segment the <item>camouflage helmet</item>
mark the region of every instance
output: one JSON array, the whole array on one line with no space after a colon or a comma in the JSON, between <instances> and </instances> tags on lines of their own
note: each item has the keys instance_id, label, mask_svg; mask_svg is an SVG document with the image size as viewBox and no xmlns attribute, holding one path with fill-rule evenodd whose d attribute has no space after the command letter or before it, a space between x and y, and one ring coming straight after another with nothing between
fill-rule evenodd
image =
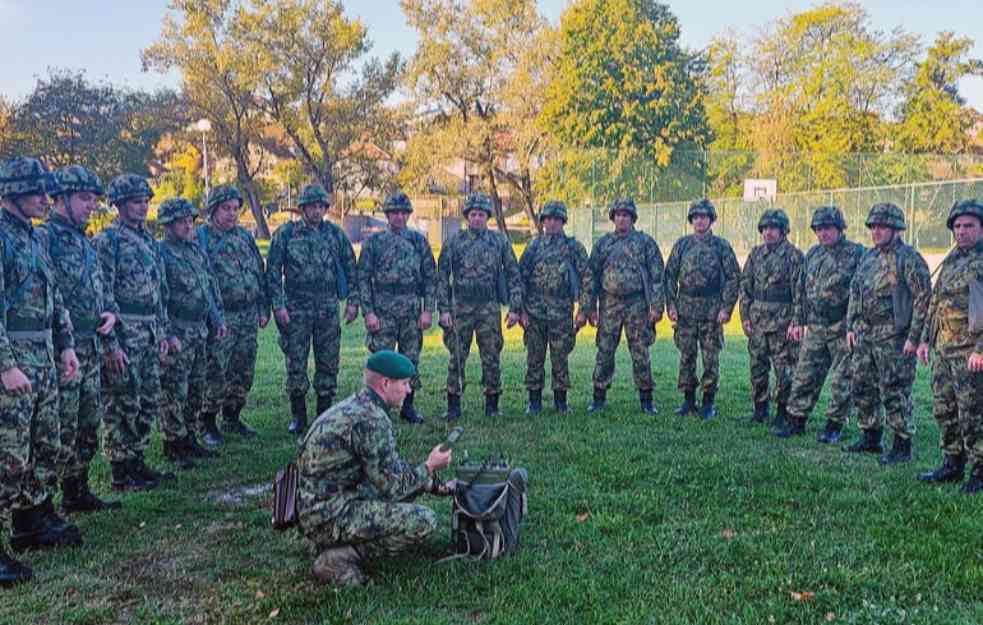
<instances>
[{"instance_id":1,"label":"camouflage helmet","mask_svg":"<svg viewBox=\"0 0 983 625\"><path fill-rule=\"evenodd\" d=\"M0 163L0 197L7 197L32 194L48 193L56 189L53 178L42 162L37 159L26 157L18 157L7 161Z\"/></svg>"},{"instance_id":2,"label":"camouflage helmet","mask_svg":"<svg viewBox=\"0 0 983 625\"><path fill-rule=\"evenodd\" d=\"M567 208L563 202L554 200L546 203L542 208L539 216L540 220L548 217L552 217L560 219L565 223L567 222Z\"/></svg>"},{"instance_id":3,"label":"camouflage helmet","mask_svg":"<svg viewBox=\"0 0 983 625\"><path fill-rule=\"evenodd\" d=\"M875 225L881 225L886 226L898 231L905 230L906 228L904 216L900 208L892 203L879 203L872 206L866 220L865 225L869 228Z\"/></svg>"},{"instance_id":4,"label":"camouflage helmet","mask_svg":"<svg viewBox=\"0 0 983 625\"><path fill-rule=\"evenodd\" d=\"M190 216L194 219L199 214L197 209L189 200L178 197L165 200L158 209L157 223L165 225L177 220Z\"/></svg>"},{"instance_id":5,"label":"camouflage helmet","mask_svg":"<svg viewBox=\"0 0 983 625\"><path fill-rule=\"evenodd\" d=\"M687 215L687 221L691 223L694 216L703 215L708 216L712 225L717 219L717 215L715 207L708 199L705 198L700 200L695 201L690 204Z\"/></svg>"},{"instance_id":6,"label":"camouflage helmet","mask_svg":"<svg viewBox=\"0 0 983 625\"><path fill-rule=\"evenodd\" d=\"M141 176L133 174L123 174L113 179L109 184L107 194L109 202L113 205L119 207L127 201L136 198L146 198L149 200L155 196L147 181Z\"/></svg>"},{"instance_id":7,"label":"camouflage helmet","mask_svg":"<svg viewBox=\"0 0 983 625\"><path fill-rule=\"evenodd\" d=\"M631 217L633 222L637 221L638 215L637 208L632 198L620 198L613 201L608 210L609 219L613 221L616 212L621 211L627 212Z\"/></svg>"},{"instance_id":8,"label":"camouflage helmet","mask_svg":"<svg viewBox=\"0 0 983 625\"><path fill-rule=\"evenodd\" d=\"M468 194L465 200L463 208L463 214L466 218L470 211L475 210L482 210L490 217L493 213L491 200L486 194L478 192L473 192Z\"/></svg>"},{"instance_id":9,"label":"camouflage helmet","mask_svg":"<svg viewBox=\"0 0 983 625\"><path fill-rule=\"evenodd\" d=\"M244 202L244 198L240 192L235 186L229 185L219 185L211 190L207 197L206 204L206 210L209 214L218 206L230 200L236 200L241 208Z\"/></svg>"},{"instance_id":10,"label":"camouflage helmet","mask_svg":"<svg viewBox=\"0 0 983 625\"><path fill-rule=\"evenodd\" d=\"M847 227L843 214L838 207L829 205L831 206L821 206L815 210L812 218L810 227L814 230L823 226L832 226L843 232Z\"/></svg>"},{"instance_id":11,"label":"camouflage helmet","mask_svg":"<svg viewBox=\"0 0 983 625\"><path fill-rule=\"evenodd\" d=\"M386 213L390 212L401 211L412 213L413 209L412 204L408 196L402 192L398 192L388 195L385 199L381 209Z\"/></svg>"},{"instance_id":12,"label":"camouflage helmet","mask_svg":"<svg viewBox=\"0 0 983 625\"><path fill-rule=\"evenodd\" d=\"M297 200L298 206L302 208L306 205L318 202L322 202L330 207L331 201L330 196L322 185L318 183L306 185L302 190Z\"/></svg>"},{"instance_id":13,"label":"camouflage helmet","mask_svg":"<svg viewBox=\"0 0 983 625\"><path fill-rule=\"evenodd\" d=\"M983 200L977 199L967 199L955 203L950 210L949 215L946 222L948 229L953 230L955 220L961 216L975 216L983 226Z\"/></svg>"},{"instance_id":14,"label":"camouflage helmet","mask_svg":"<svg viewBox=\"0 0 983 625\"><path fill-rule=\"evenodd\" d=\"M54 172L53 177L58 188L50 194L55 195L83 192L90 192L98 196L103 196L105 192L101 179L97 175L80 165L72 165L58 169Z\"/></svg>"},{"instance_id":15,"label":"camouflage helmet","mask_svg":"<svg viewBox=\"0 0 983 625\"><path fill-rule=\"evenodd\" d=\"M790 227L789 218L783 209L770 209L765 211L761 216L758 223L758 230L760 234L767 227L778 227L784 234L788 234Z\"/></svg>"}]
</instances>

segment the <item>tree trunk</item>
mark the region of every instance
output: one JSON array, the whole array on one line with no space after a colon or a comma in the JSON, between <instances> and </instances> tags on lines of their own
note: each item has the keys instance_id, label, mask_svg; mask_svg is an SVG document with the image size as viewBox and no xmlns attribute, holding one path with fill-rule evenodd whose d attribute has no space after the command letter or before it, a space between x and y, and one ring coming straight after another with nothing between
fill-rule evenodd
<instances>
[{"instance_id":1,"label":"tree trunk","mask_svg":"<svg viewBox=\"0 0 983 625\"><path fill-rule=\"evenodd\" d=\"M253 179L248 173L248 169L245 164L237 160L237 181L239 186L245 193L246 198L257 225L256 239L270 240L270 231L262 209Z\"/></svg>"},{"instance_id":2,"label":"tree trunk","mask_svg":"<svg viewBox=\"0 0 983 625\"><path fill-rule=\"evenodd\" d=\"M505 217L501 199L499 195L493 169L489 170L487 174L494 215L500 232L509 238L509 233L507 225L505 221Z\"/></svg>"}]
</instances>

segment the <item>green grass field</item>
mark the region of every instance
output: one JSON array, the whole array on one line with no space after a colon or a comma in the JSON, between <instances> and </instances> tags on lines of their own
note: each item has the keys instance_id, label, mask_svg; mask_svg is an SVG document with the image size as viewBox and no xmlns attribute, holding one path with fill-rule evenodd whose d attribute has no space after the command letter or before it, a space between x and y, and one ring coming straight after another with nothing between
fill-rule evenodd
<instances>
[{"instance_id":1,"label":"green grass field","mask_svg":"<svg viewBox=\"0 0 983 625\"><path fill-rule=\"evenodd\" d=\"M127 496L121 513L75 516L87 541L83 548L27 555L37 580L0 594L0 623L33 623L207 623L630 624L909 623L946 625L983 622L983 497L965 498L953 486L925 487L913 475L939 463L927 370L920 369L916 392L916 460L908 466L884 469L870 456L855 458L813 442L824 420L814 415L807 436L785 443L746 423L749 408L746 341L730 332L722 363L721 417L709 423L674 416L677 355L662 326L653 354L659 416L640 415L625 346L619 351L618 376L605 413L587 417L594 349L592 337L584 332L572 360L571 414L525 417L524 356L520 335L510 332L504 358L503 417L493 420L480 416L479 364L472 354L459 454L467 449L473 457L502 451L530 472L530 504L518 555L493 562L434 564L447 550L449 500L428 498L442 518L442 528L425 550L402 559L376 562L367 569L374 582L367 588L341 591L319 586L309 574L312 557L298 534L270 529L268 490L256 493L295 452L281 385L283 366L273 330L263 332L258 378L245 418L262 431L258 442L231 441L218 461L180 476L176 486ZM426 386L419 402L428 418L424 427L396 426L403 455L417 461L445 435L446 424L440 420L447 357L436 332L428 334L422 367ZM341 393L355 391L365 353L360 330L345 329ZM108 492L108 466L100 459L94 470L99 492ZM152 461L160 463L159 441L154 441Z\"/></svg>"}]
</instances>

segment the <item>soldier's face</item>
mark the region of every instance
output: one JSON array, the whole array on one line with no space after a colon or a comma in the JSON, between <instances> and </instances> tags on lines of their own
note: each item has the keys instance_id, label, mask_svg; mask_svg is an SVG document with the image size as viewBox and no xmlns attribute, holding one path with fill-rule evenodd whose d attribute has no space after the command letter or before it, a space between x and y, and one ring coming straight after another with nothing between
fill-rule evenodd
<instances>
[{"instance_id":1,"label":"soldier's face","mask_svg":"<svg viewBox=\"0 0 983 625\"><path fill-rule=\"evenodd\" d=\"M383 399L387 404L393 408L401 408L406 397L411 390L410 380L406 379L396 380L387 378L383 378Z\"/></svg>"},{"instance_id":2,"label":"soldier's face","mask_svg":"<svg viewBox=\"0 0 983 625\"><path fill-rule=\"evenodd\" d=\"M98 207L98 196L91 192L83 191L61 196L66 203L65 210L68 216L75 222L84 225L88 223L91 215Z\"/></svg>"},{"instance_id":3,"label":"soldier's face","mask_svg":"<svg viewBox=\"0 0 983 625\"><path fill-rule=\"evenodd\" d=\"M698 214L692 217L691 224L695 234L702 235L709 231L711 223L710 216Z\"/></svg>"},{"instance_id":4,"label":"soldier's face","mask_svg":"<svg viewBox=\"0 0 983 625\"><path fill-rule=\"evenodd\" d=\"M149 197L145 197L133 198L126 200L120 213L124 220L137 223L145 222L149 208Z\"/></svg>"},{"instance_id":5,"label":"soldier's face","mask_svg":"<svg viewBox=\"0 0 983 625\"><path fill-rule=\"evenodd\" d=\"M613 219L616 232L624 234L631 230L633 223L632 217L630 212L622 210L614 211Z\"/></svg>"},{"instance_id":6,"label":"soldier's face","mask_svg":"<svg viewBox=\"0 0 983 625\"><path fill-rule=\"evenodd\" d=\"M773 245L779 242L783 236L783 233L781 228L774 226L766 226L762 231L762 238L765 244Z\"/></svg>"},{"instance_id":7,"label":"soldier's face","mask_svg":"<svg viewBox=\"0 0 983 625\"><path fill-rule=\"evenodd\" d=\"M817 239L821 245L829 247L836 244L839 240L841 236L840 230L834 226L830 225L823 225L815 228L814 229Z\"/></svg>"},{"instance_id":8,"label":"soldier's face","mask_svg":"<svg viewBox=\"0 0 983 625\"><path fill-rule=\"evenodd\" d=\"M188 241L192 240L194 221L194 217L187 216L168 223L165 228L170 236L179 240Z\"/></svg>"},{"instance_id":9,"label":"soldier's face","mask_svg":"<svg viewBox=\"0 0 983 625\"><path fill-rule=\"evenodd\" d=\"M956 218L953 223L953 232L957 246L961 249L968 249L974 247L980 239L983 228L980 221L977 217L970 215L963 215Z\"/></svg>"},{"instance_id":10,"label":"soldier's face","mask_svg":"<svg viewBox=\"0 0 983 625\"><path fill-rule=\"evenodd\" d=\"M400 231L405 230L410 213L407 211L398 210L400 211L390 211L385 214L389 225L394 231Z\"/></svg>"},{"instance_id":11,"label":"soldier's face","mask_svg":"<svg viewBox=\"0 0 983 625\"><path fill-rule=\"evenodd\" d=\"M895 230L888 226L880 224L875 224L870 227L871 238L874 245L878 247L883 247L888 245L893 241L895 234Z\"/></svg>"},{"instance_id":12,"label":"soldier's face","mask_svg":"<svg viewBox=\"0 0 983 625\"><path fill-rule=\"evenodd\" d=\"M240 205L238 200L230 199L216 206L213 211L212 216L212 223L221 231L226 231L230 230L236 226L238 222L240 210Z\"/></svg>"},{"instance_id":13,"label":"soldier's face","mask_svg":"<svg viewBox=\"0 0 983 625\"><path fill-rule=\"evenodd\" d=\"M467 217L469 228L473 230L481 230L487 228L488 215L484 210L469 210Z\"/></svg>"},{"instance_id":14,"label":"soldier's face","mask_svg":"<svg viewBox=\"0 0 983 625\"><path fill-rule=\"evenodd\" d=\"M31 193L33 194L22 195L14 199L4 200L4 206L8 205L12 208L25 219L29 220L43 218L49 206L47 195L43 193Z\"/></svg>"},{"instance_id":15,"label":"soldier's face","mask_svg":"<svg viewBox=\"0 0 983 625\"><path fill-rule=\"evenodd\" d=\"M318 201L307 204L305 204L302 210L304 220L310 225L315 225L322 221L328 207L326 203Z\"/></svg>"},{"instance_id":16,"label":"soldier's face","mask_svg":"<svg viewBox=\"0 0 983 625\"><path fill-rule=\"evenodd\" d=\"M563 232L564 223L563 220L557 217L549 216L542 219L544 233L551 235L556 235Z\"/></svg>"}]
</instances>

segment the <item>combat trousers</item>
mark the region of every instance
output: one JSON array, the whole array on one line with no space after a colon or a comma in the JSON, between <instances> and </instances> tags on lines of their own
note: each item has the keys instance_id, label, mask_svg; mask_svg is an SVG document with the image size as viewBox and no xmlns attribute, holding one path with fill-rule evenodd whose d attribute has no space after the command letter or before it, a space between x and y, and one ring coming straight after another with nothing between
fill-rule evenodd
<instances>
[{"instance_id":1,"label":"combat trousers","mask_svg":"<svg viewBox=\"0 0 983 625\"><path fill-rule=\"evenodd\" d=\"M357 545L362 553L370 558L385 555L394 555L424 542L437 529L437 517L433 510L424 506L410 503L394 503L376 500L359 499L350 501L339 516L310 527L302 526L303 535L314 543L319 552L328 548L345 545Z\"/></svg>"},{"instance_id":2,"label":"combat trousers","mask_svg":"<svg viewBox=\"0 0 983 625\"><path fill-rule=\"evenodd\" d=\"M827 419L842 426L848 421L852 404L851 396L852 374L851 353L846 344L846 328L844 320L830 325L810 324L802 341L794 371L787 409L791 418L807 419L817 403L828 373L830 377L830 395L826 412Z\"/></svg>"},{"instance_id":3,"label":"combat trousers","mask_svg":"<svg viewBox=\"0 0 983 625\"><path fill-rule=\"evenodd\" d=\"M752 331L748 339L748 349L750 360L750 377L753 403L757 404L769 402L769 385L770 371L774 369L775 385L774 400L779 404L788 404L799 347L798 343L788 339L785 331L767 332Z\"/></svg>"},{"instance_id":4,"label":"combat trousers","mask_svg":"<svg viewBox=\"0 0 983 625\"><path fill-rule=\"evenodd\" d=\"M171 442L183 440L190 434L202 434L204 429L201 417L204 401L208 359L207 349L208 337L186 333L181 339L181 350L176 354L168 354L163 363L161 371L161 386L163 401L161 408L159 428L165 440Z\"/></svg>"},{"instance_id":5,"label":"combat trousers","mask_svg":"<svg viewBox=\"0 0 983 625\"><path fill-rule=\"evenodd\" d=\"M79 364L78 376L72 380L64 380L60 361L58 365L58 379L60 447L57 457L38 454L38 471L47 475L46 481L50 481L52 473L62 480L77 478L87 474L88 468L98 449L98 429L102 418L101 385L102 353L95 337L80 338L76 337L75 350Z\"/></svg>"},{"instance_id":6,"label":"combat trousers","mask_svg":"<svg viewBox=\"0 0 983 625\"><path fill-rule=\"evenodd\" d=\"M916 360L914 355L906 356L902 351L904 339L894 336L892 332L884 330L884 326L875 326L872 330L863 336L853 355L853 394L858 412L858 425L863 430L880 429L884 419L896 435L903 439L909 438L914 434L913 409L911 394L916 372ZM885 410L883 419L880 410L881 404Z\"/></svg>"},{"instance_id":7,"label":"combat trousers","mask_svg":"<svg viewBox=\"0 0 983 625\"><path fill-rule=\"evenodd\" d=\"M365 338L367 349L373 353L382 350L396 350L411 360L418 371L423 339L423 332L418 326L419 316L414 310L412 315L399 316L377 313L381 328L375 332L366 332ZM411 380L413 390L421 387L419 374Z\"/></svg>"},{"instance_id":8,"label":"combat trousers","mask_svg":"<svg viewBox=\"0 0 983 625\"><path fill-rule=\"evenodd\" d=\"M545 362L548 350L550 355L552 386L554 392L567 390L570 386L568 359L575 346L576 334L571 310L569 316L551 320L529 316L529 322L524 331L524 342L527 352L527 369L525 382L529 391L542 391L545 385Z\"/></svg>"},{"instance_id":9,"label":"combat trousers","mask_svg":"<svg viewBox=\"0 0 983 625\"><path fill-rule=\"evenodd\" d=\"M338 305L327 306L318 310L290 310L290 324L285 328L280 327L280 346L286 357L287 376L285 383L285 390L288 396L306 395L311 385L308 376L308 359L313 345L315 372L313 383L315 393L319 396L334 396L336 392L338 374L340 362L340 350L341 330Z\"/></svg>"},{"instance_id":10,"label":"combat trousers","mask_svg":"<svg viewBox=\"0 0 983 625\"><path fill-rule=\"evenodd\" d=\"M651 371L650 348L655 339L655 331L649 319L649 309L645 297L638 297L627 299L605 294L599 306L599 316L596 337L597 354L593 377L594 388L606 390L611 386L615 371L615 356L623 330L627 342L631 358L635 385L638 390L650 391L654 385Z\"/></svg>"},{"instance_id":11,"label":"combat trousers","mask_svg":"<svg viewBox=\"0 0 983 625\"><path fill-rule=\"evenodd\" d=\"M471 305L465 304L459 305L452 318L455 327L443 330L443 342L449 353L447 388L449 394L460 395L464 389L466 363L471 349L472 337L476 341L480 355L482 374L481 382L486 394L499 394L501 390L500 356L504 343L501 324L501 309L498 302Z\"/></svg>"},{"instance_id":12,"label":"combat trousers","mask_svg":"<svg viewBox=\"0 0 983 625\"><path fill-rule=\"evenodd\" d=\"M968 351L959 353L942 355L937 353L933 364L933 412L940 429L940 447L946 456L964 456L970 464L983 462L983 373L968 371Z\"/></svg>"},{"instance_id":13,"label":"combat trousers","mask_svg":"<svg viewBox=\"0 0 983 625\"><path fill-rule=\"evenodd\" d=\"M704 320L690 319L680 316L674 330L674 342L680 354L679 364L678 389L685 393L695 392L697 385L700 384L704 395L716 394L719 384L719 355L724 343L722 325L715 320ZM696 365L698 352L702 353L702 363L703 367L702 380L698 381L696 374Z\"/></svg>"},{"instance_id":14,"label":"combat trousers","mask_svg":"<svg viewBox=\"0 0 983 625\"><path fill-rule=\"evenodd\" d=\"M229 333L221 339L214 336L210 336L208 351L208 369L204 405L205 412L218 414L226 406L232 409L240 409L245 403L254 381L258 342L258 312L254 305L243 310L234 312L224 311L224 318Z\"/></svg>"},{"instance_id":15,"label":"combat trousers","mask_svg":"<svg viewBox=\"0 0 983 625\"><path fill-rule=\"evenodd\" d=\"M104 451L110 462L122 462L142 457L149 444L152 425L160 407L160 363L158 334L155 322L131 321L122 318L118 324L121 348L129 358L129 363L121 374L103 366Z\"/></svg>"}]
</instances>

